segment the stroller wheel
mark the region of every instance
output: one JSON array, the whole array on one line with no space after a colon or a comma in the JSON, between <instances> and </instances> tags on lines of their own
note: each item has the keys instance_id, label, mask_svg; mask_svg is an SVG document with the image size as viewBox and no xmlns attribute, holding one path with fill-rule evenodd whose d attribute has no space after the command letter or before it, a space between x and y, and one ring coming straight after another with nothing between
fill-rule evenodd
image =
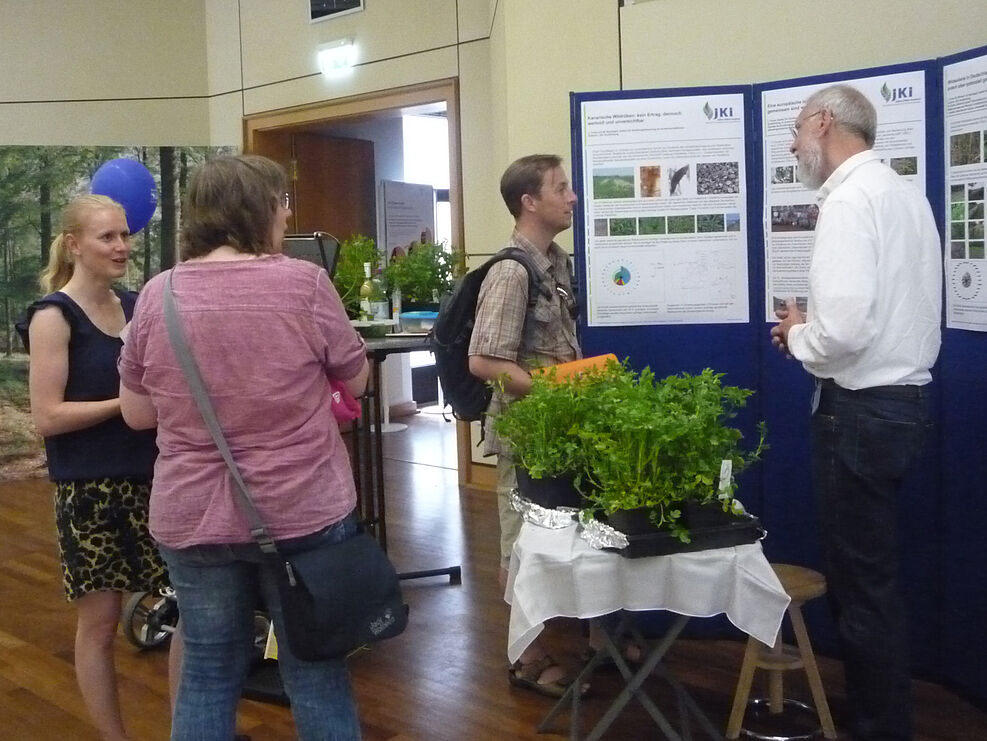
<instances>
[{"instance_id":1,"label":"stroller wheel","mask_svg":"<svg viewBox=\"0 0 987 741\"><path fill-rule=\"evenodd\" d=\"M121 619L124 634L131 643L142 650L156 647L164 643L173 632L178 621L178 606L173 597L163 596L160 592L135 593L128 599L123 608Z\"/></svg>"}]
</instances>

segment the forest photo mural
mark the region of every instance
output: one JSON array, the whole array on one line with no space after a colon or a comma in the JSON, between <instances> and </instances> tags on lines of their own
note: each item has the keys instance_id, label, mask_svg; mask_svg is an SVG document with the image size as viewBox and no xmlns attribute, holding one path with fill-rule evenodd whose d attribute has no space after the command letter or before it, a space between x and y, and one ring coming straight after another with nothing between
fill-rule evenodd
<instances>
[{"instance_id":1,"label":"forest photo mural","mask_svg":"<svg viewBox=\"0 0 987 741\"><path fill-rule=\"evenodd\" d=\"M93 175L108 161L123 158L141 163L153 177L157 188L157 207L147 226L131 237L130 265L121 287L138 291L153 275L172 266L176 260L178 227L181 217L181 204L189 174L210 157L239 152L233 147L126 146L112 147L28 146L0 146L0 369L0 479L36 474L41 449L30 422L26 383L28 360L13 327L30 303L41 295L37 279L48 258L49 247L60 226L61 208L75 196L90 192Z\"/></svg>"}]
</instances>

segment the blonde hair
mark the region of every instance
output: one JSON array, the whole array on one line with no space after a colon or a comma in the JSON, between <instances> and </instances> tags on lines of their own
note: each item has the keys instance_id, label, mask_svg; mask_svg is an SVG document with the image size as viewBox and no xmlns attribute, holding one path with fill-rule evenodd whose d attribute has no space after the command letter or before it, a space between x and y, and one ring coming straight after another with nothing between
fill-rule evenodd
<instances>
[{"instance_id":1,"label":"blonde hair","mask_svg":"<svg viewBox=\"0 0 987 741\"><path fill-rule=\"evenodd\" d=\"M101 209L115 208L126 214L121 204L106 196L93 194L80 196L69 202L63 210L61 230L51 243L48 264L39 279L40 288L46 294L58 291L66 285L73 275L73 262L65 243L65 237L70 234L77 237L84 231L93 212Z\"/></svg>"}]
</instances>

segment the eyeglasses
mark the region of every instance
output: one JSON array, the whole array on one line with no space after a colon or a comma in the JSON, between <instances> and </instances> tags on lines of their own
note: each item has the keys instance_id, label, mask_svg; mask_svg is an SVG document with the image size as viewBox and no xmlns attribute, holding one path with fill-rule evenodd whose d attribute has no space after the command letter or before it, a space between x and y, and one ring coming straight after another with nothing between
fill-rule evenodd
<instances>
[{"instance_id":1,"label":"eyeglasses","mask_svg":"<svg viewBox=\"0 0 987 741\"><path fill-rule=\"evenodd\" d=\"M282 206L286 209L290 209L291 200L290 193L286 192L282 194L281 201Z\"/></svg>"},{"instance_id":2,"label":"eyeglasses","mask_svg":"<svg viewBox=\"0 0 987 741\"><path fill-rule=\"evenodd\" d=\"M789 128L793 139L798 138L799 130L802 124L809 119L824 112L827 109L821 108L813 113L806 116L801 122L797 122Z\"/></svg>"}]
</instances>

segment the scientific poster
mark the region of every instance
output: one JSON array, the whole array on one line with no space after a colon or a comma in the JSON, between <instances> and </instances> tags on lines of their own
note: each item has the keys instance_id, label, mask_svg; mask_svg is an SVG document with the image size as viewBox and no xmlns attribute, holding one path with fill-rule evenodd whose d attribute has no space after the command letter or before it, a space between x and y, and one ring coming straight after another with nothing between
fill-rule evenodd
<instances>
[{"instance_id":1,"label":"scientific poster","mask_svg":"<svg viewBox=\"0 0 987 741\"><path fill-rule=\"evenodd\" d=\"M946 245L944 259L947 327L987 332L987 261L985 257L985 185L987 181L987 55L943 66L946 210Z\"/></svg>"},{"instance_id":2,"label":"scientific poster","mask_svg":"<svg viewBox=\"0 0 987 741\"><path fill-rule=\"evenodd\" d=\"M582 101L580 116L583 145L583 211L585 220L588 326L733 323L749 322L747 251L744 97L740 93Z\"/></svg>"},{"instance_id":3,"label":"scientific poster","mask_svg":"<svg viewBox=\"0 0 987 741\"><path fill-rule=\"evenodd\" d=\"M766 321L777 321L773 311L793 296L802 310L806 310L808 290L808 274L818 210L815 190L809 190L799 181L796 160L789 150L793 139L791 128L809 95L836 82L830 81L818 84L763 90L761 97L763 144L765 299ZM913 71L864 78L836 81L854 86L867 96L877 110L877 136L874 148L884 162L924 190L926 174L925 136L926 132L924 71Z\"/></svg>"},{"instance_id":4,"label":"scientific poster","mask_svg":"<svg viewBox=\"0 0 987 741\"><path fill-rule=\"evenodd\" d=\"M384 180L381 184L382 194L384 236L382 250L388 261L396 255L405 255L412 244L433 241L435 229L435 214L433 186L427 185Z\"/></svg>"}]
</instances>

